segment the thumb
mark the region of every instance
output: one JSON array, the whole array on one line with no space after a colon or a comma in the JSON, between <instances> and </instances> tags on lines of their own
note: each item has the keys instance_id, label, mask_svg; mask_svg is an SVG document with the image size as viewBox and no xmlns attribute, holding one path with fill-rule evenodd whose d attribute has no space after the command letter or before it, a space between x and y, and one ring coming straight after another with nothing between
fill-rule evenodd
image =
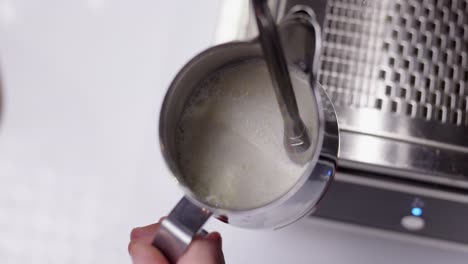
<instances>
[{"instance_id":1,"label":"thumb","mask_svg":"<svg viewBox=\"0 0 468 264\"><path fill-rule=\"evenodd\" d=\"M222 240L220 234L216 232L213 232L204 237L199 237L195 238L189 246L187 250L177 263L181 264L225 264L222 248Z\"/></svg>"}]
</instances>

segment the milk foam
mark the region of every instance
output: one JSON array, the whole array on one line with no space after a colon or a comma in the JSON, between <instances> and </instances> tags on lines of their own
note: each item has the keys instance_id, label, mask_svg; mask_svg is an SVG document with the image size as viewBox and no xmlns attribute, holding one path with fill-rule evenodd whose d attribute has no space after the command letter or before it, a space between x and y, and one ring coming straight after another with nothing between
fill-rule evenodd
<instances>
[{"instance_id":1,"label":"milk foam","mask_svg":"<svg viewBox=\"0 0 468 264\"><path fill-rule=\"evenodd\" d=\"M283 123L266 65L261 61L251 61L240 66L226 68L218 72L199 85L189 101L179 121L176 139L178 161L186 183L199 198L212 205L233 210L250 209L264 205L278 198L292 188L304 172L305 168L290 161L283 145ZM299 75L291 74L293 83L305 81Z\"/></svg>"}]
</instances>

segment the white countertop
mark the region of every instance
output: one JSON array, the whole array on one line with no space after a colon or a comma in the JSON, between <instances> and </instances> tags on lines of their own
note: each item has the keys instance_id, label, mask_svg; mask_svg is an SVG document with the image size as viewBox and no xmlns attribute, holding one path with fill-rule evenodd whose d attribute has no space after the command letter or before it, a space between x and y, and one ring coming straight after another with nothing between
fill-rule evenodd
<instances>
[{"instance_id":1,"label":"white countertop","mask_svg":"<svg viewBox=\"0 0 468 264\"><path fill-rule=\"evenodd\" d=\"M130 263L127 253L128 236L132 227L151 223L169 211L182 194L170 177L158 149L157 132L158 111L167 86L179 68L190 58L213 43L220 5L216 0L195 1L91 0L70 1L52 0L0 0L0 71L2 78L2 112L0 122L0 263ZM239 229L212 220L205 228L222 232L226 261L230 263L467 263L468 253L435 247L384 235L377 235L335 227L306 220L279 231L256 231Z\"/></svg>"}]
</instances>

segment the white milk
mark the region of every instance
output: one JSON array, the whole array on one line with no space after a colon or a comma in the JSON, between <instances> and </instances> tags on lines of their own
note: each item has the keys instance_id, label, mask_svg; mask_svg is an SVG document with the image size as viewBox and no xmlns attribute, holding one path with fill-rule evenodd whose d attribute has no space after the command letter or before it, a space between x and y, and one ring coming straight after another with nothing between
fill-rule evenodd
<instances>
[{"instance_id":1,"label":"white milk","mask_svg":"<svg viewBox=\"0 0 468 264\"><path fill-rule=\"evenodd\" d=\"M260 61L251 61L239 67L229 67L215 74L201 85L189 101L179 123L177 138L178 161L186 182L199 198L215 206L231 209L249 209L264 205L278 198L289 190L298 180L306 169L290 161L283 145L283 123L266 65ZM305 81L298 75L291 74L293 83Z\"/></svg>"}]
</instances>

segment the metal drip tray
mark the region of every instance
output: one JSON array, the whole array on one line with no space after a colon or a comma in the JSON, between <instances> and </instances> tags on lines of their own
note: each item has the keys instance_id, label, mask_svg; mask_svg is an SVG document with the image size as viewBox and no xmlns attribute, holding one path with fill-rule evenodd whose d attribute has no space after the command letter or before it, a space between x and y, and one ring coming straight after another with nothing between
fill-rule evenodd
<instances>
[{"instance_id":1,"label":"metal drip tray","mask_svg":"<svg viewBox=\"0 0 468 264\"><path fill-rule=\"evenodd\" d=\"M464 128L468 128L468 88L466 84L468 80L468 38L467 1L460 0L444 1L440 0L400 1L369 1L364 7L356 1L333 0L328 2L324 27L324 37L320 81L328 90L336 105L359 108L366 107L406 117L424 120L435 123L449 124Z\"/></svg>"},{"instance_id":2,"label":"metal drip tray","mask_svg":"<svg viewBox=\"0 0 468 264\"><path fill-rule=\"evenodd\" d=\"M314 9L321 24L323 37L318 77L334 104L338 113L343 144L340 149L340 166L346 167L462 188L468 188L468 131L468 15L468 0L362 0L292 1L279 8L279 14L297 4L308 5Z\"/></svg>"}]
</instances>

